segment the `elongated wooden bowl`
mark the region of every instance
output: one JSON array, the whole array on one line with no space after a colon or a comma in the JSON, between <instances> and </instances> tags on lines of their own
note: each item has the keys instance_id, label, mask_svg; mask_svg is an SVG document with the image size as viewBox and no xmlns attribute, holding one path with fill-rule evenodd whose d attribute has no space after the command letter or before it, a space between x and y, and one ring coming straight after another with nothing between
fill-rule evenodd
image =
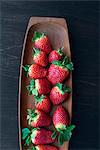
<instances>
[{"instance_id":1,"label":"elongated wooden bowl","mask_svg":"<svg viewBox=\"0 0 100 150\"><path fill-rule=\"evenodd\" d=\"M26 112L27 108L34 108L34 103L33 96L28 96L26 87L29 83L30 78L26 78L25 74L22 68L22 65L31 64L33 63L32 56L32 41L31 41L33 34L34 31L46 32L48 35L50 39L53 49L56 49L60 47L64 46L64 53L71 58L70 47L69 42L67 25L65 19L61 18L57 18L41 17L31 17L28 24L26 32L24 41L22 54L21 61L20 73L19 82L19 95L18 108L19 126L19 136L20 150L24 150L25 149L21 138L21 131L23 127L27 127L27 123L26 116L27 116ZM68 111L70 116L70 120L71 120L72 114L72 94L68 97L67 101L64 102L63 105ZM70 74L69 78L66 80L66 84L70 87L72 87L72 75ZM66 142L58 149L63 150L67 150L69 142Z\"/></svg>"}]
</instances>

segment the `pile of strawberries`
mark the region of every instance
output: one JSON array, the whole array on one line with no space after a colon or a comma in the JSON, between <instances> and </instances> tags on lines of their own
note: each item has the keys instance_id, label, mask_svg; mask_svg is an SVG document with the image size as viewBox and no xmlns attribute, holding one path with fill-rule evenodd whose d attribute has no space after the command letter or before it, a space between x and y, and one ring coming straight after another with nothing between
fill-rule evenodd
<instances>
[{"instance_id":1,"label":"pile of strawberries","mask_svg":"<svg viewBox=\"0 0 100 150\"><path fill-rule=\"evenodd\" d=\"M22 129L22 138L25 142L25 145L30 146L30 150L58 150L57 146L50 145L51 143L58 142L58 145L62 145L65 141L67 141L71 138L72 132L71 132L75 127L76 126L70 124L70 120L69 115L67 111L62 105L62 104L68 97L71 91L71 89L64 84L65 79L69 78L70 71L74 70L73 69L73 65L69 58L63 54L63 48L59 48L56 50L52 50L52 48L48 37L45 33L34 32L33 38L32 39L33 45L34 45L32 49L33 63L32 65L27 65L23 67L26 73L27 77L31 78L29 85L27 85L28 94L34 96L35 105L35 109L28 109L27 112L27 120L29 128L26 128ZM52 113L54 114L50 115L51 110L56 104L56 110ZM54 131L51 131L48 127L53 124L54 128Z\"/></svg>"}]
</instances>

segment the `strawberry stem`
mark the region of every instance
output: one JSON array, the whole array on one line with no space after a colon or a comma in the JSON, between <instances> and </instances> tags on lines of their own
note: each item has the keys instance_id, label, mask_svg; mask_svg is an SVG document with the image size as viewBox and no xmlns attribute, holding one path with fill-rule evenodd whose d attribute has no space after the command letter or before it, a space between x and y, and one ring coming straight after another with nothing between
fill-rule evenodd
<instances>
[{"instance_id":1,"label":"strawberry stem","mask_svg":"<svg viewBox=\"0 0 100 150\"><path fill-rule=\"evenodd\" d=\"M62 64L63 65L67 64L69 61L68 55L67 57L66 55L63 59Z\"/></svg>"},{"instance_id":2,"label":"strawberry stem","mask_svg":"<svg viewBox=\"0 0 100 150\"><path fill-rule=\"evenodd\" d=\"M36 55L40 54L40 50L34 47L33 46L32 56L38 56Z\"/></svg>"},{"instance_id":3,"label":"strawberry stem","mask_svg":"<svg viewBox=\"0 0 100 150\"><path fill-rule=\"evenodd\" d=\"M62 50L65 48L63 47L60 48L59 47L57 51L60 56L64 55L63 54Z\"/></svg>"}]
</instances>

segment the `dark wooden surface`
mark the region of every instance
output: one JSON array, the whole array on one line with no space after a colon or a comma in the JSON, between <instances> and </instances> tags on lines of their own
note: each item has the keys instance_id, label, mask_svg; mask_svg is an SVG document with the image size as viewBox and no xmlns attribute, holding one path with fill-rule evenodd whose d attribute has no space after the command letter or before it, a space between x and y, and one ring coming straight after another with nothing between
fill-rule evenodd
<instances>
[{"instance_id":1,"label":"dark wooden surface","mask_svg":"<svg viewBox=\"0 0 100 150\"><path fill-rule=\"evenodd\" d=\"M63 17L67 20L68 24L72 55L73 60L75 69L73 73L73 123L77 126L75 131L70 142L70 150L99 150L99 115L98 116L99 110L99 91L98 87L99 75L99 44L98 46L99 38L99 18L98 14L99 6L99 2L20 2L14 1L16 2L2 2L1 5L1 38L0 47L0 72L1 76L0 81L0 92L1 98L0 102L1 106L0 119L1 119L0 124L0 150L19 150L18 141L18 118L17 114L18 98L18 88L19 70L22 47L25 31L27 26L28 20L30 16L46 16Z\"/></svg>"}]
</instances>

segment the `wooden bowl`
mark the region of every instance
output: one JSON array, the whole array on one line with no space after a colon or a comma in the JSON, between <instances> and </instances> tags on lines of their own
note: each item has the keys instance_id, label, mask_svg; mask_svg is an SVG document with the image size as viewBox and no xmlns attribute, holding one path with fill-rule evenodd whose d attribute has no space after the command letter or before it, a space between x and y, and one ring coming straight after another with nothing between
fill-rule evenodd
<instances>
[{"instance_id":1,"label":"wooden bowl","mask_svg":"<svg viewBox=\"0 0 100 150\"><path fill-rule=\"evenodd\" d=\"M24 41L22 54L21 61L20 71L19 84L19 95L18 108L19 126L19 136L20 150L24 150L23 142L21 138L21 134L22 128L27 127L27 123L26 116L27 116L26 112L27 108L34 108L34 103L33 96L28 96L27 90L26 87L29 83L29 81L30 79L26 77L24 72L22 68L22 65L31 64L33 63L32 56L32 41L31 41L33 34L34 31L46 32L48 35L52 45L53 49L56 49L60 47L64 46L64 53L71 58L70 47L69 42L67 25L65 19L61 18L57 18L41 17L31 17L28 24L26 32ZM69 113L70 117L70 121L71 120L72 114L72 93L68 98L63 104ZM72 88L72 75L70 72L70 75L66 82L67 85ZM66 142L58 149L63 150L67 150L69 142Z\"/></svg>"}]
</instances>

